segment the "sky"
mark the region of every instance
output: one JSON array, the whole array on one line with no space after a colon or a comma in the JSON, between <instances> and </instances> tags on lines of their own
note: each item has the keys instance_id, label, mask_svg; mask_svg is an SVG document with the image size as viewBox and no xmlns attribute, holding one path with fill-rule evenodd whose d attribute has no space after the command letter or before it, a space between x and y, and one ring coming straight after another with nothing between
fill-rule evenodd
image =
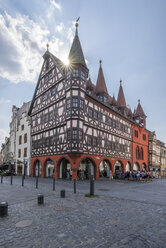
<instances>
[{"instance_id":1,"label":"sky","mask_svg":"<svg viewBox=\"0 0 166 248\"><path fill-rule=\"evenodd\" d=\"M74 22L80 16L78 31L79 36L91 79L94 84L96 84L99 67L99 60L102 59L102 66L107 87L109 94L117 97L121 78L126 101L133 111L137 105L139 98L144 111L147 116L147 129L151 131L156 131L157 138L166 143L166 134L165 130L166 118L166 85L165 81L166 65L166 51L165 47L166 41L166 0L52 0L0 0L0 144L5 141L5 136L9 136L9 124L11 120L12 112L12 106L21 107L23 103L32 100L33 95L43 61L42 57L46 49L47 41L49 44L49 50L56 56L64 62L68 56L75 32Z\"/></svg>"}]
</instances>

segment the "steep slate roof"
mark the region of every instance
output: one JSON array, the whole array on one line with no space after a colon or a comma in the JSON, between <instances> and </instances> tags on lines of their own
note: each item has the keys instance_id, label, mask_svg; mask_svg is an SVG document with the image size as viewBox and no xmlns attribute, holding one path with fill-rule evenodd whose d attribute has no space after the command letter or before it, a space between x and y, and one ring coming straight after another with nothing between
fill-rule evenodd
<instances>
[{"instance_id":1,"label":"steep slate roof","mask_svg":"<svg viewBox=\"0 0 166 248\"><path fill-rule=\"evenodd\" d=\"M93 90L94 90L96 86L92 83L90 76L89 79L87 81L87 87Z\"/></svg>"},{"instance_id":2,"label":"steep slate roof","mask_svg":"<svg viewBox=\"0 0 166 248\"><path fill-rule=\"evenodd\" d=\"M133 115L131 109L132 108L127 108L127 116L131 117L132 119Z\"/></svg>"},{"instance_id":3,"label":"steep slate roof","mask_svg":"<svg viewBox=\"0 0 166 248\"><path fill-rule=\"evenodd\" d=\"M120 107L126 107L126 103L123 90L121 83L122 82L120 79L120 86L117 100L117 105Z\"/></svg>"},{"instance_id":4,"label":"steep slate roof","mask_svg":"<svg viewBox=\"0 0 166 248\"><path fill-rule=\"evenodd\" d=\"M18 109L18 120L20 120L22 116L23 113L27 113L27 115L31 104L31 101L30 101L26 103L24 101L23 105Z\"/></svg>"},{"instance_id":5,"label":"steep slate roof","mask_svg":"<svg viewBox=\"0 0 166 248\"><path fill-rule=\"evenodd\" d=\"M71 64L81 64L85 67L87 68L86 63L84 57L84 56L81 45L78 35L78 29L77 31L78 23L76 23L76 30L75 35L71 48L68 58Z\"/></svg>"},{"instance_id":6,"label":"steep slate roof","mask_svg":"<svg viewBox=\"0 0 166 248\"><path fill-rule=\"evenodd\" d=\"M96 86L96 93L106 93L108 96L108 93L104 77L103 72L101 65L101 59L100 62L100 66L99 70L98 75Z\"/></svg>"},{"instance_id":7,"label":"steep slate roof","mask_svg":"<svg viewBox=\"0 0 166 248\"><path fill-rule=\"evenodd\" d=\"M31 103L29 110L28 115L31 115L31 112L34 104L35 98L39 83L41 76L41 74L45 60L49 55L52 59L54 63L54 66L55 64L58 68L59 69L61 70L63 76L64 74L64 67L65 69L64 63L50 52L48 50L47 48L47 50L44 54L43 57L44 59L41 71L40 72L40 73L36 87L34 93Z\"/></svg>"},{"instance_id":8,"label":"steep slate roof","mask_svg":"<svg viewBox=\"0 0 166 248\"><path fill-rule=\"evenodd\" d=\"M136 110L135 115L142 116L146 116L140 103L140 100L138 100L138 105Z\"/></svg>"}]
</instances>

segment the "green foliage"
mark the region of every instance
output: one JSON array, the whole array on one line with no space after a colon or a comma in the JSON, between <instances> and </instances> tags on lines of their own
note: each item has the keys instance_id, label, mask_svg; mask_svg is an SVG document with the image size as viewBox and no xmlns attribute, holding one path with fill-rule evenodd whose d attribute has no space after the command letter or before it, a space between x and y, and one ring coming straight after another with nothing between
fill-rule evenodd
<instances>
[{"instance_id":1,"label":"green foliage","mask_svg":"<svg viewBox=\"0 0 166 248\"><path fill-rule=\"evenodd\" d=\"M88 193L84 195L86 196L84 197L95 198L93 197L98 197L98 195L90 195L90 193Z\"/></svg>"},{"instance_id":2,"label":"green foliage","mask_svg":"<svg viewBox=\"0 0 166 248\"><path fill-rule=\"evenodd\" d=\"M2 172L1 173L2 176L6 176L6 172L4 171Z\"/></svg>"},{"instance_id":3,"label":"green foliage","mask_svg":"<svg viewBox=\"0 0 166 248\"><path fill-rule=\"evenodd\" d=\"M113 176L113 179L118 179L118 177L115 173Z\"/></svg>"}]
</instances>

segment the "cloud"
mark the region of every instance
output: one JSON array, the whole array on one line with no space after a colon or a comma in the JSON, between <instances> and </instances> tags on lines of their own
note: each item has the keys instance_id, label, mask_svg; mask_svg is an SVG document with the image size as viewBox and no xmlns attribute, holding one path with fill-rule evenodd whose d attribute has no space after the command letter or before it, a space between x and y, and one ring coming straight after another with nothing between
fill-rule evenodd
<instances>
[{"instance_id":1,"label":"cloud","mask_svg":"<svg viewBox=\"0 0 166 248\"><path fill-rule=\"evenodd\" d=\"M53 0L50 0L50 3L56 8L54 9L59 9L57 10L61 11L61 5Z\"/></svg>"},{"instance_id":2,"label":"cloud","mask_svg":"<svg viewBox=\"0 0 166 248\"><path fill-rule=\"evenodd\" d=\"M11 102L11 100L10 99L0 98L0 104L10 104Z\"/></svg>"},{"instance_id":3,"label":"cloud","mask_svg":"<svg viewBox=\"0 0 166 248\"><path fill-rule=\"evenodd\" d=\"M64 23L57 23L55 32L56 36L51 36L49 30L46 25L44 21L38 23L32 20L27 16L19 14L13 17L6 12L2 13L4 14L0 14L0 39L1 43L0 50L0 77L7 79L11 82L16 83L27 81L36 83L43 60L42 61L42 56L46 50L46 43L49 42L50 46L50 50L60 59L68 54L71 42L73 38L73 27L65 27Z\"/></svg>"}]
</instances>

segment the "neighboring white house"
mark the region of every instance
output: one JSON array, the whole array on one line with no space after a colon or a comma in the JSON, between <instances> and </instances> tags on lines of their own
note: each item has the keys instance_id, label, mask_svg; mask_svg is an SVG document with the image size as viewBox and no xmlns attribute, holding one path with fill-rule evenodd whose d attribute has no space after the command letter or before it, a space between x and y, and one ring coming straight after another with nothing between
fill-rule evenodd
<instances>
[{"instance_id":1,"label":"neighboring white house","mask_svg":"<svg viewBox=\"0 0 166 248\"><path fill-rule=\"evenodd\" d=\"M15 165L15 171L17 175L21 175L25 174L26 175L30 175L30 157L31 159L30 152L30 146L31 142L30 137L30 129L31 131L30 119L28 115L28 111L30 106L31 101L26 103L22 103L24 104L19 108L15 106L13 106L12 111L12 119L10 125L10 154L12 154L12 160L14 161Z\"/></svg>"}]
</instances>

